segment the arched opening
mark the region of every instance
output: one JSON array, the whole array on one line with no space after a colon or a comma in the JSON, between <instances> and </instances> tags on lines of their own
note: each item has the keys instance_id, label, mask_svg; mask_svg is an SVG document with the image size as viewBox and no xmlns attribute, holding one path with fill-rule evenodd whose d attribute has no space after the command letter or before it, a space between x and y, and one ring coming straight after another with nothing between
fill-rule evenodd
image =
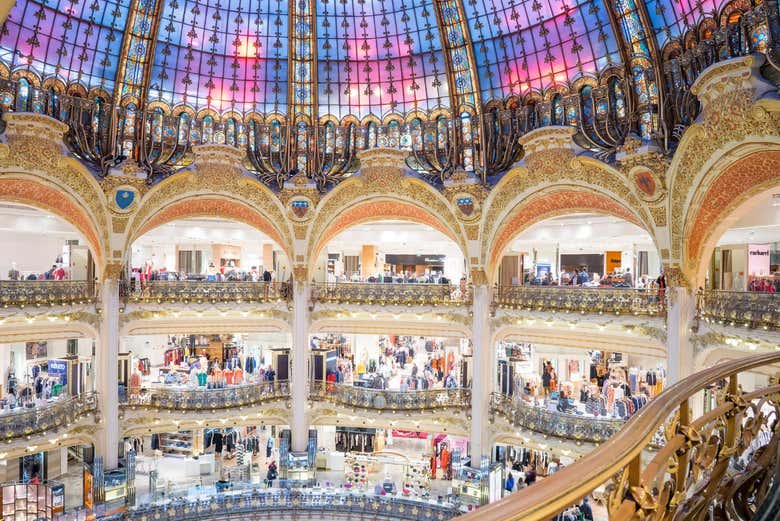
<instances>
[{"instance_id":1,"label":"arched opening","mask_svg":"<svg viewBox=\"0 0 780 521\"><path fill-rule=\"evenodd\" d=\"M780 292L780 185L751 197L727 216L714 231L712 239L714 243L705 253L705 268L704 287L708 289L731 291L744 291L770 293Z\"/></svg>"},{"instance_id":2,"label":"arched opening","mask_svg":"<svg viewBox=\"0 0 780 521\"><path fill-rule=\"evenodd\" d=\"M67 221L51 213L29 206L12 202L0 202L0 218L2 233L0 240L0 278L5 280L20 281L48 280L55 281L93 281L96 273L95 261L89 245L80 231Z\"/></svg>"},{"instance_id":3,"label":"arched opening","mask_svg":"<svg viewBox=\"0 0 780 521\"><path fill-rule=\"evenodd\" d=\"M509 241L498 266L497 282L501 286L566 286L627 288L646 287L657 278L660 272L660 258L652 237L643 229L637 225L635 219L600 213L579 213L575 212L542 220L527 227Z\"/></svg>"},{"instance_id":4,"label":"arched opening","mask_svg":"<svg viewBox=\"0 0 780 521\"><path fill-rule=\"evenodd\" d=\"M137 282L136 290L148 281L236 282L287 281L291 273L291 267L285 252L272 236L255 226L253 222L240 219L236 214L233 219L199 216L194 213L157 224L153 222L144 227L141 234L133 241L127 260L132 281Z\"/></svg>"},{"instance_id":5,"label":"arched opening","mask_svg":"<svg viewBox=\"0 0 780 521\"><path fill-rule=\"evenodd\" d=\"M438 223L421 213L417 218L408 215L408 220L366 216L355 220L341 219L326 233L327 241L321 245L314 265L314 280L321 282L352 282L441 283L442 279L455 283L465 276L465 260L462 250L449 234L444 231Z\"/></svg>"}]
</instances>

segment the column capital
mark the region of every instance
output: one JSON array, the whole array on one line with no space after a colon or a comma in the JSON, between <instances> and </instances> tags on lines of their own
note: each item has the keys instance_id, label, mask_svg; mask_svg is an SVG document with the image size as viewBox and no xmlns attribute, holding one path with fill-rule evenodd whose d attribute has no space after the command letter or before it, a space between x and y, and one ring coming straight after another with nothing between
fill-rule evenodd
<instances>
[{"instance_id":1,"label":"column capital","mask_svg":"<svg viewBox=\"0 0 780 521\"><path fill-rule=\"evenodd\" d=\"M774 89L762 77L758 70L766 59L760 55L749 55L715 63L707 68L700 74L691 87L690 91L700 99L702 107L702 114L706 116L710 112L716 113L723 111L723 104L732 105L723 96L729 96L741 91L750 93L754 99Z\"/></svg>"},{"instance_id":2,"label":"column capital","mask_svg":"<svg viewBox=\"0 0 780 521\"><path fill-rule=\"evenodd\" d=\"M195 158L193 163L198 172L212 173L213 172L219 174L218 177L223 174L239 174L243 173L243 161L245 157L245 152L234 147L222 144L204 144L191 147Z\"/></svg>"},{"instance_id":3,"label":"column capital","mask_svg":"<svg viewBox=\"0 0 780 521\"><path fill-rule=\"evenodd\" d=\"M292 267L294 282L299 283L303 283L307 282L308 274L308 267L305 265L295 265Z\"/></svg>"},{"instance_id":4,"label":"column capital","mask_svg":"<svg viewBox=\"0 0 780 521\"><path fill-rule=\"evenodd\" d=\"M124 264L120 261L108 261L105 265L103 270L102 277L102 282L109 281L118 281L121 277L124 270Z\"/></svg>"},{"instance_id":5,"label":"column capital","mask_svg":"<svg viewBox=\"0 0 780 521\"><path fill-rule=\"evenodd\" d=\"M471 283L475 286L488 286L488 278L486 273L483 268L471 268L470 273Z\"/></svg>"},{"instance_id":6,"label":"column capital","mask_svg":"<svg viewBox=\"0 0 780 521\"><path fill-rule=\"evenodd\" d=\"M358 152L358 158L360 162L360 176L369 182L381 182L382 184L397 181L407 173L408 169L406 162L407 153L405 151L388 148L373 148Z\"/></svg>"},{"instance_id":7,"label":"column capital","mask_svg":"<svg viewBox=\"0 0 780 521\"><path fill-rule=\"evenodd\" d=\"M29 143L38 148L36 154L51 154L55 156L63 155L68 151L63 142L63 138L68 129L67 125L43 114L22 112L6 112L3 117L7 124L5 134L9 145L13 147L17 143L21 145Z\"/></svg>"},{"instance_id":8,"label":"column capital","mask_svg":"<svg viewBox=\"0 0 780 521\"><path fill-rule=\"evenodd\" d=\"M680 288L691 289L692 285L680 267L674 264L663 264L663 273L666 277L667 283L667 287L672 288Z\"/></svg>"}]
</instances>

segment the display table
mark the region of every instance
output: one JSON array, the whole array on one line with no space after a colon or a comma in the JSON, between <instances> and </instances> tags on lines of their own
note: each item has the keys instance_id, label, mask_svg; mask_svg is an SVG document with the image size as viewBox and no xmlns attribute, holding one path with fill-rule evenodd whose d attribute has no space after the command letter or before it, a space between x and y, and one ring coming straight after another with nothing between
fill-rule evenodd
<instances>
[{"instance_id":1,"label":"display table","mask_svg":"<svg viewBox=\"0 0 780 521\"><path fill-rule=\"evenodd\" d=\"M318 452L316 460L316 465L317 469L337 471L343 471L345 464L345 457L344 453L338 452Z\"/></svg>"},{"instance_id":2,"label":"display table","mask_svg":"<svg viewBox=\"0 0 780 521\"><path fill-rule=\"evenodd\" d=\"M200 455L197 459L187 457L184 461L184 472L186 477L198 477L204 475L211 475L214 471L215 462L213 454Z\"/></svg>"}]
</instances>

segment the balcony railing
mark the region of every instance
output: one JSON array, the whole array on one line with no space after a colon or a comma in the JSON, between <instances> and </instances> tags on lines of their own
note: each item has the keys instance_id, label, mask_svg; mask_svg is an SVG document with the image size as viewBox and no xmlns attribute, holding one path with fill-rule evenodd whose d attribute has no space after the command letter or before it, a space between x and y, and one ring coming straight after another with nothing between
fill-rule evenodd
<instances>
[{"instance_id":1,"label":"balcony railing","mask_svg":"<svg viewBox=\"0 0 780 521\"><path fill-rule=\"evenodd\" d=\"M461 521L546 521L554 518L602 485L606 484L606 505L610 519L702 519L711 514L716 519L750 519L757 508L765 499L776 463L780 424L777 412L780 408L780 384L744 393L738 384L738 374L780 363L780 352L772 353L726 362L687 377L660 394L633 416L617 434L588 455L561 470L552 477L504 500L480 508L480 512L463 516ZM717 394L717 406L697 418L693 417L692 399L701 399L701 391L707 387L722 388ZM666 441L649 462L643 463L643 456L660 427L664 429Z\"/></svg>"},{"instance_id":2,"label":"balcony railing","mask_svg":"<svg viewBox=\"0 0 780 521\"><path fill-rule=\"evenodd\" d=\"M232 281L219 282L207 281L150 281L145 283L134 282L122 285L122 295L131 302L184 303L257 303L281 302L289 298L288 284L284 282L254 282Z\"/></svg>"},{"instance_id":3,"label":"balcony railing","mask_svg":"<svg viewBox=\"0 0 780 521\"><path fill-rule=\"evenodd\" d=\"M209 519L234 519L252 514L258 519L279 519L304 517L308 519L338 519L342 518L381 519L412 521L443 521L456 516L461 512L451 504L389 496L340 492L323 492L304 490L285 490L257 488L247 491L230 492L162 502L131 508L126 512L100 519L122 521L175 521Z\"/></svg>"},{"instance_id":4,"label":"balcony railing","mask_svg":"<svg viewBox=\"0 0 780 521\"><path fill-rule=\"evenodd\" d=\"M396 391L364 388L327 382L312 382L310 398L316 401L327 401L345 406L382 411L414 411L469 407L471 402L471 390L466 388L446 389L434 389L414 391Z\"/></svg>"},{"instance_id":5,"label":"balcony railing","mask_svg":"<svg viewBox=\"0 0 780 521\"><path fill-rule=\"evenodd\" d=\"M0 281L0 304L3 308L14 307L23 308L29 306L39 307L45 306L87 304L96 301L96 285L89 281Z\"/></svg>"},{"instance_id":6,"label":"balcony railing","mask_svg":"<svg viewBox=\"0 0 780 521\"><path fill-rule=\"evenodd\" d=\"M388 306L421 306L425 305L436 306L457 306L470 304L472 295L470 287L461 288L457 286L446 284L437 284L415 283L411 284L391 283L357 283L346 282L342 283L313 283L311 291L311 301L315 303L360 304Z\"/></svg>"},{"instance_id":7,"label":"balcony railing","mask_svg":"<svg viewBox=\"0 0 780 521\"><path fill-rule=\"evenodd\" d=\"M723 324L753 328L771 329L775 330L780 329L780 296L775 293L745 292L712 290L702 290L698 292L697 305L697 316L705 321Z\"/></svg>"},{"instance_id":8,"label":"balcony railing","mask_svg":"<svg viewBox=\"0 0 780 521\"><path fill-rule=\"evenodd\" d=\"M62 398L53 403L32 408L20 407L0 414L0 435L2 439L10 441L16 438L47 432L51 432L68 426L88 414L97 412L98 403L96 393L87 393L73 397Z\"/></svg>"},{"instance_id":9,"label":"balcony railing","mask_svg":"<svg viewBox=\"0 0 780 521\"><path fill-rule=\"evenodd\" d=\"M542 287L536 286L498 286L494 294L493 304L500 308L579 313L651 315L661 314L665 308L665 298L657 290L645 289L590 288L551 286Z\"/></svg>"},{"instance_id":10,"label":"balcony railing","mask_svg":"<svg viewBox=\"0 0 780 521\"><path fill-rule=\"evenodd\" d=\"M123 401L126 406L133 408L151 408L165 410L188 411L208 411L256 405L290 397L289 381L270 381L261 383L215 389L196 388L192 389L175 389L163 387L129 388Z\"/></svg>"},{"instance_id":11,"label":"balcony railing","mask_svg":"<svg viewBox=\"0 0 780 521\"><path fill-rule=\"evenodd\" d=\"M515 427L522 427L547 435L573 440L600 443L610 438L620 430L625 425L625 420L610 418L599 418L549 411L545 408L532 406L511 397L498 393L492 393L491 398L491 413L503 416Z\"/></svg>"}]
</instances>

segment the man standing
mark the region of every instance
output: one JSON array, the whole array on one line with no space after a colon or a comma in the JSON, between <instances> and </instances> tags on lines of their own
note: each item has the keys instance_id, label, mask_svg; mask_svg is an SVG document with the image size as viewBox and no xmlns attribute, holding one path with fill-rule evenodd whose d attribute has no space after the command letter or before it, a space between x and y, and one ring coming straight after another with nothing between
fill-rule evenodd
<instances>
[{"instance_id":1,"label":"man standing","mask_svg":"<svg viewBox=\"0 0 780 521\"><path fill-rule=\"evenodd\" d=\"M630 271L630 268L627 268L623 276L625 282L629 287L633 288L634 286L633 281L633 277Z\"/></svg>"}]
</instances>

